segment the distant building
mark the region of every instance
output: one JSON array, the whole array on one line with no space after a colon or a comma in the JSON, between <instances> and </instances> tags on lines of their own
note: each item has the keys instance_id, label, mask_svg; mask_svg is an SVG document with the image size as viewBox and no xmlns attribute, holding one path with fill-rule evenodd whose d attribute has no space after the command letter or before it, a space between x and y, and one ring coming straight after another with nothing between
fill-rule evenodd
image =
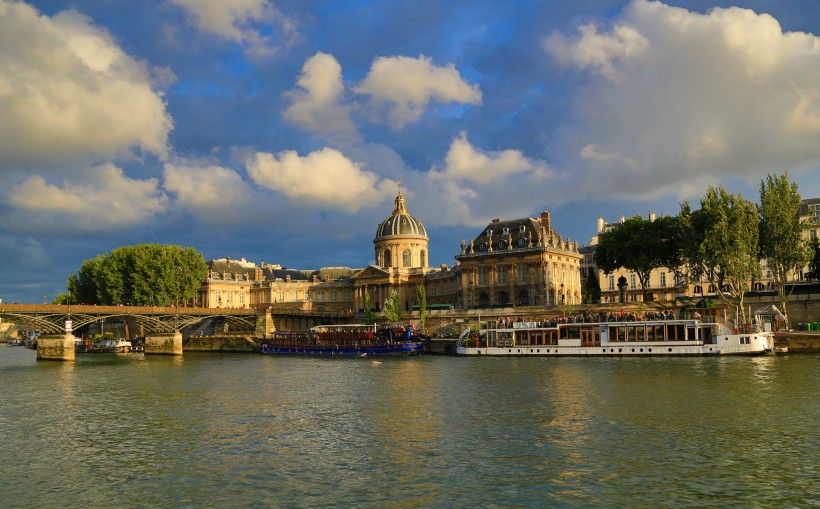
<instances>
[{"instance_id":1,"label":"distant building","mask_svg":"<svg viewBox=\"0 0 820 509\"><path fill-rule=\"evenodd\" d=\"M468 243L462 241L461 252L456 258L460 266L461 306L468 308L480 307L527 306L548 306L577 304L581 302L580 262L583 257L578 251L578 244L561 237L551 226L549 213L544 211L539 219L527 218L503 221L496 218L473 240Z\"/></svg>"}]
</instances>

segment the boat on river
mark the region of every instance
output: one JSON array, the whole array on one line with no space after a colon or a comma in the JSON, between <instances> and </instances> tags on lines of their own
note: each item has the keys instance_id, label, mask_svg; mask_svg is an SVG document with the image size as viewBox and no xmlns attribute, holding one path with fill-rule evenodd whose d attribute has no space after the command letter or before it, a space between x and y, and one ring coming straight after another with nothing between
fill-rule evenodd
<instances>
[{"instance_id":1,"label":"boat on river","mask_svg":"<svg viewBox=\"0 0 820 509\"><path fill-rule=\"evenodd\" d=\"M409 325L405 327L382 327L371 325L351 324L353 325L326 325L313 327L307 332L275 332L267 335L260 345L260 354L317 355L364 357L375 356L405 356L422 354L423 348L423 337L417 329Z\"/></svg>"},{"instance_id":2,"label":"boat on river","mask_svg":"<svg viewBox=\"0 0 820 509\"><path fill-rule=\"evenodd\" d=\"M748 324L739 328L723 322L707 323L697 319L660 319L656 320L601 322L556 323L529 322L488 323L488 328L482 329L479 337L460 340L456 348L456 355L469 356L651 356L751 355L772 352L774 348L774 334L760 323Z\"/></svg>"},{"instance_id":3,"label":"boat on river","mask_svg":"<svg viewBox=\"0 0 820 509\"><path fill-rule=\"evenodd\" d=\"M132 343L124 339L115 339L87 340L77 339L75 342L75 353L128 353L132 351Z\"/></svg>"}]
</instances>

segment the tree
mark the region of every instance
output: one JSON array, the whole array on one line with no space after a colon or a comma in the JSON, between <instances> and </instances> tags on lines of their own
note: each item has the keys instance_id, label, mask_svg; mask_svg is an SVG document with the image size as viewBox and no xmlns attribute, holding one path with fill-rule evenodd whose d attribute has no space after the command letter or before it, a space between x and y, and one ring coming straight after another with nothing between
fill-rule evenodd
<instances>
[{"instance_id":1,"label":"tree","mask_svg":"<svg viewBox=\"0 0 820 509\"><path fill-rule=\"evenodd\" d=\"M582 302L586 304L600 303L601 293L599 281L594 271L590 271L582 288Z\"/></svg>"},{"instance_id":2,"label":"tree","mask_svg":"<svg viewBox=\"0 0 820 509\"><path fill-rule=\"evenodd\" d=\"M77 303L112 305L126 303L167 305L194 298L207 274L207 266L202 255L194 249L171 245L142 244L134 246L121 247L93 259L84 261L77 274L68 276L67 288Z\"/></svg>"},{"instance_id":3,"label":"tree","mask_svg":"<svg viewBox=\"0 0 820 509\"><path fill-rule=\"evenodd\" d=\"M812 280L816 280L820 279L820 243L817 238L812 238L810 244L810 253L813 253L811 260L809 263L809 271L806 275L806 278Z\"/></svg>"},{"instance_id":4,"label":"tree","mask_svg":"<svg viewBox=\"0 0 820 509\"><path fill-rule=\"evenodd\" d=\"M393 289L384 303L383 313L388 322L395 323L400 321L402 313L399 298L399 294Z\"/></svg>"},{"instance_id":5,"label":"tree","mask_svg":"<svg viewBox=\"0 0 820 509\"><path fill-rule=\"evenodd\" d=\"M421 327L423 328L426 321L426 309L427 305L426 296L426 290L424 285L425 284L421 283L416 286L416 292L417 302L419 306L420 312L419 318Z\"/></svg>"},{"instance_id":6,"label":"tree","mask_svg":"<svg viewBox=\"0 0 820 509\"><path fill-rule=\"evenodd\" d=\"M759 213L760 217L760 254L765 259L772 276L772 280L777 292L782 311L786 317L788 324L788 315L786 311L786 283L804 266L810 261L811 253L809 243L802 235L804 227L800 220L800 212L801 200L796 183L789 182L788 172L778 176L768 175L765 181L761 180Z\"/></svg>"},{"instance_id":7,"label":"tree","mask_svg":"<svg viewBox=\"0 0 820 509\"><path fill-rule=\"evenodd\" d=\"M364 320L366 324L372 324L376 323L376 318L375 314L371 308L371 300L369 292L365 291L364 315Z\"/></svg>"},{"instance_id":8,"label":"tree","mask_svg":"<svg viewBox=\"0 0 820 509\"><path fill-rule=\"evenodd\" d=\"M739 305L739 319L745 323L745 312L743 308L743 301L751 280L760 275L760 265L758 256L759 242L759 226L757 207L740 195L729 194L723 187L715 188L710 186L700 201L701 209L692 212L688 203L682 204L679 220L682 230L682 251L687 267L698 280L702 278L716 286L718 294L726 303Z\"/></svg>"},{"instance_id":9,"label":"tree","mask_svg":"<svg viewBox=\"0 0 820 509\"><path fill-rule=\"evenodd\" d=\"M635 272L641 285L643 300L647 301L647 291L652 270L663 267L670 267L673 271L681 262L680 237L677 220L671 217L664 217L653 220L644 220L638 215L616 226L611 230L600 235L594 256L595 264L607 274L621 268Z\"/></svg>"}]
</instances>

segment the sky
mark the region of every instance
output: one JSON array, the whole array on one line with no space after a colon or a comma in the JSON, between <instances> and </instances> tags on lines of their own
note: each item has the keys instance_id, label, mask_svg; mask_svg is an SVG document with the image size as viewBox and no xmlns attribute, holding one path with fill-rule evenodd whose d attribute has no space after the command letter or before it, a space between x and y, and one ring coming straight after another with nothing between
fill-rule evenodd
<instances>
[{"instance_id":1,"label":"sky","mask_svg":"<svg viewBox=\"0 0 820 509\"><path fill-rule=\"evenodd\" d=\"M685 199L695 205L711 184L758 202L761 178L788 171L804 198L820 197L820 6L816 0L773 1L457 0L136 0L0 1L0 299L7 303L49 302L66 290L66 279L87 260L129 244L156 243L196 248L207 260L227 257L306 270L329 266L364 267L374 262L373 240L378 224L390 215L399 189L406 196L408 210L428 228L430 266L453 265L462 240L474 239L491 220L536 217L549 210L556 232L583 245L595 234L597 217L613 222L621 216L676 215Z\"/></svg>"}]
</instances>

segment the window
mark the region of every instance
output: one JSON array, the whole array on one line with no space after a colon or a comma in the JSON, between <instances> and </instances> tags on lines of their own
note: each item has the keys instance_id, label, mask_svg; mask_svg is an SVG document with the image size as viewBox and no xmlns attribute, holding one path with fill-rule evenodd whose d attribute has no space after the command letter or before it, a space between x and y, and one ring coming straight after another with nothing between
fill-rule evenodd
<instances>
[{"instance_id":1,"label":"window","mask_svg":"<svg viewBox=\"0 0 820 509\"><path fill-rule=\"evenodd\" d=\"M696 285L694 288L694 293L697 294L702 294L703 292L702 288L700 285Z\"/></svg>"},{"instance_id":2,"label":"window","mask_svg":"<svg viewBox=\"0 0 820 509\"><path fill-rule=\"evenodd\" d=\"M336 290L332 290L331 293L331 300L335 303L338 299L337 291Z\"/></svg>"},{"instance_id":3,"label":"window","mask_svg":"<svg viewBox=\"0 0 820 509\"><path fill-rule=\"evenodd\" d=\"M637 279L635 274L633 273L631 274L630 275L630 289L636 289L637 287Z\"/></svg>"},{"instance_id":4,"label":"window","mask_svg":"<svg viewBox=\"0 0 820 509\"><path fill-rule=\"evenodd\" d=\"M422 267L426 267L427 263L426 262L426 252L423 250L421 250L420 253L420 266Z\"/></svg>"},{"instance_id":5,"label":"window","mask_svg":"<svg viewBox=\"0 0 820 509\"><path fill-rule=\"evenodd\" d=\"M667 285L667 283L666 272L661 272L660 275L660 286L662 287L666 287Z\"/></svg>"},{"instance_id":6,"label":"window","mask_svg":"<svg viewBox=\"0 0 820 509\"><path fill-rule=\"evenodd\" d=\"M518 278L518 282L520 283L524 283L526 282L527 274L527 266L524 264L519 264L517 267Z\"/></svg>"},{"instance_id":7,"label":"window","mask_svg":"<svg viewBox=\"0 0 820 509\"><path fill-rule=\"evenodd\" d=\"M383 268L384 267L391 267L391 251L387 248L384 252Z\"/></svg>"},{"instance_id":8,"label":"window","mask_svg":"<svg viewBox=\"0 0 820 509\"><path fill-rule=\"evenodd\" d=\"M402 263L404 267L410 267L411 265L411 257L410 250L404 250L402 254Z\"/></svg>"},{"instance_id":9,"label":"window","mask_svg":"<svg viewBox=\"0 0 820 509\"><path fill-rule=\"evenodd\" d=\"M487 269L484 267L482 267L478 269L478 284L481 285L487 285Z\"/></svg>"},{"instance_id":10,"label":"window","mask_svg":"<svg viewBox=\"0 0 820 509\"><path fill-rule=\"evenodd\" d=\"M499 266L497 270L498 274L498 283L501 284L506 284L507 282L507 267L505 266Z\"/></svg>"},{"instance_id":11,"label":"window","mask_svg":"<svg viewBox=\"0 0 820 509\"><path fill-rule=\"evenodd\" d=\"M615 282L614 275L609 275L608 278L608 284L610 292L615 290Z\"/></svg>"}]
</instances>

